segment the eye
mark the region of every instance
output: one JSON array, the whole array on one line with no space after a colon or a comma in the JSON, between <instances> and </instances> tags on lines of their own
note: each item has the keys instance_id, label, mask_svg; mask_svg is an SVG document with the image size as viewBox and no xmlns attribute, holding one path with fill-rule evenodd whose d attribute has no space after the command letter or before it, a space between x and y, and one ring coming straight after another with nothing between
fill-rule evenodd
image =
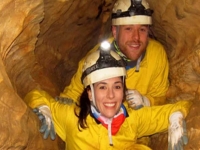
<instances>
[{"instance_id":1,"label":"eye","mask_svg":"<svg viewBox=\"0 0 200 150\"><path fill-rule=\"evenodd\" d=\"M147 27L141 27L140 30L142 32L148 32L148 31Z\"/></svg>"},{"instance_id":2,"label":"eye","mask_svg":"<svg viewBox=\"0 0 200 150\"><path fill-rule=\"evenodd\" d=\"M116 86L116 89L121 89L121 86Z\"/></svg>"},{"instance_id":3,"label":"eye","mask_svg":"<svg viewBox=\"0 0 200 150\"><path fill-rule=\"evenodd\" d=\"M116 84L118 85L115 85L115 89L122 89L124 87L120 84Z\"/></svg>"},{"instance_id":4,"label":"eye","mask_svg":"<svg viewBox=\"0 0 200 150\"><path fill-rule=\"evenodd\" d=\"M125 30L130 31L133 29L130 27L126 27Z\"/></svg>"},{"instance_id":5,"label":"eye","mask_svg":"<svg viewBox=\"0 0 200 150\"><path fill-rule=\"evenodd\" d=\"M100 88L98 89L106 89L106 86L102 85L98 87Z\"/></svg>"}]
</instances>

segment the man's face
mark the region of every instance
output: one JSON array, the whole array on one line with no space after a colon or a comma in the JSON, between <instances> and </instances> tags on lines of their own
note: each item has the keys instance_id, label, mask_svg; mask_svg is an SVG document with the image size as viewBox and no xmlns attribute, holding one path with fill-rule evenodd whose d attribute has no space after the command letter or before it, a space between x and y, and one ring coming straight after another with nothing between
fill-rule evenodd
<instances>
[{"instance_id":1,"label":"man's face","mask_svg":"<svg viewBox=\"0 0 200 150\"><path fill-rule=\"evenodd\" d=\"M148 37L149 27L146 25L123 25L119 26L112 26L112 31L113 35L116 40L119 47L122 53L128 58L133 61L138 59L145 50L147 46L148 42Z\"/></svg>"},{"instance_id":2,"label":"man's face","mask_svg":"<svg viewBox=\"0 0 200 150\"><path fill-rule=\"evenodd\" d=\"M114 116L119 110L123 100L124 94L124 89L123 82L121 77L116 77L108 79L95 83L94 86L94 94L95 98L96 106L101 114L105 117L108 118L113 118ZM92 99L92 95L91 91L92 90L88 91L89 99Z\"/></svg>"}]
</instances>

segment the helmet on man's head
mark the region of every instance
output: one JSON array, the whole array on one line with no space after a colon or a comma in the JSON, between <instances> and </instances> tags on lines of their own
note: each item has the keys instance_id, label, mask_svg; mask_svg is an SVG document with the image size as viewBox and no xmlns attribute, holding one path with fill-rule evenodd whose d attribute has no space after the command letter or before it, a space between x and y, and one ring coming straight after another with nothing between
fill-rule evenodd
<instances>
[{"instance_id":1,"label":"helmet on man's head","mask_svg":"<svg viewBox=\"0 0 200 150\"><path fill-rule=\"evenodd\" d=\"M109 43L102 43L100 48L96 51L92 53L86 58L83 68L82 78L81 79L83 83L84 87L88 87L87 86L100 81L115 77L122 76L126 76L126 71L124 63L120 56L112 50L111 51Z\"/></svg>"},{"instance_id":2,"label":"helmet on man's head","mask_svg":"<svg viewBox=\"0 0 200 150\"><path fill-rule=\"evenodd\" d=\"M112 13L112 25L129 25L136 24L151 25L152 23L152 18L151 16L153 12L154 11L149 8L149 5L146 0L117 0L114 6Z\"/></svg>"}]
</instances>

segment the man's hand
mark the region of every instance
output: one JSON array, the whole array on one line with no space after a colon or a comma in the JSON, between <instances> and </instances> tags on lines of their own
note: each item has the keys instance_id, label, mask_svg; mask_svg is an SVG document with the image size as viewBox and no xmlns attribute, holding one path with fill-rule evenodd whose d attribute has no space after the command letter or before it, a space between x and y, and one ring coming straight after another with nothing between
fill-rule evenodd
<instances>
[{"instance_id":1,"label":"man's hand","mask_svg":"<svg viewBox=\"0 0 200 150\"><path fill-rule=\"evenodd\" d=\"M141 95L137 90L127 90L126 95L126 99L128 103L129 107L130 107L136 110L142 108L144 106L150 106L150 102L149 101L146 97Z\"/></svg>"},{"instance_id":2,"label":"man's hand","mask_svg":"<svg viewBox=\"0 0 200 150\"><path fill-rule=\"evenodd\" d=\"M33 112L37 114L39 119L42 123L41 127L39 131L42 133L44 133L43 138L46 139L47 139L50 134L51 139L54 140L55 140L56 136L56 132L55 131L53 122L51 112L48 106L47 105L43 105L39 107L33 109Z\"/></svg>"},{"instance_id":3,"label":"man's hand","mask_svg":"<svg viewBox=\"0 0 200 150\"><path fill-rule=\"evenodd\" d=\"M186 123L183 117L183 114L179 111L175 111L177 112L172 113L169 119L169 123L170 123L168 130L168 150L183 150L183 146L187 144L188 143L188 139L186 127Z\"/></svg>"}]
</instances>

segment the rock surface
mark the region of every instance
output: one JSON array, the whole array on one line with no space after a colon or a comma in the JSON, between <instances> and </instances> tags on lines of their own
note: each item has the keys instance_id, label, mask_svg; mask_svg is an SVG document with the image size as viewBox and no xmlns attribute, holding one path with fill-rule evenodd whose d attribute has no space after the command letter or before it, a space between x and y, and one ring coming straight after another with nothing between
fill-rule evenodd
<instances>
[{"instance_id":1,"label":"rock surface","mask_svg":"<svg viewBox=\"0 0 200 150\"><path fill-rule=\"evenodd\" d=\"M0 9L0 46L0 69L0 109L1 113L0 126L1 136L0 149L15 149L19 150L24 149L30 150L41 149L48 150L65 149L62 142L58 137L55 141L47 140L43 140L41 135L38 130L40 125L38 119L29 107L24 103L23 98L31 89L36 88L45 90L53 96L58 95L69 82L77 68L78 62L96 43L106 38L110 35L110 14L115 1L111 0L33 0L23 1L25 0L7 0L1 2ZM154 23L152 29L156 37L164 46L167 52L170 64L170 88L167 94L170 103L183 99L194 100L194 105L187 119L187 123L188 133L190 140L185 149L197 149L200 147L199 132L200 127L197 125L200 123L198 110L200 106L199 100L200 88L199 90L200 76L200 69L199 65L200 53L200 4L198 0L181 0L177 1L171 0L148 0L151 7L154 11L153 18ZM154 150L167 149L167 133L153 136L151 145Z\"/></svg>"}]
</instances>

